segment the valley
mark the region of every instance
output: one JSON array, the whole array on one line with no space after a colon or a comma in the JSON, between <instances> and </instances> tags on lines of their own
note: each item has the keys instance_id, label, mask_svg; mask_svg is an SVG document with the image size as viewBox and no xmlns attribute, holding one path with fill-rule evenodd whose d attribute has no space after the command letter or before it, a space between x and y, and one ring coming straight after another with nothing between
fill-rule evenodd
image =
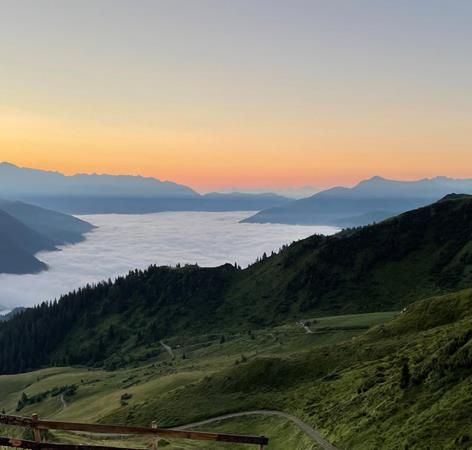
<instances>
[{"instance_id":1,"label":"valley","mask_svg":"<svg viewBox=\"0 0 472 450\"><path fill-rule=\"evenodd\" d=\"M72 421L148 426L153 420L163 427L193 426L199 429L268 435L271 449L293 448L360 450L411 448L432 450L468 448L472 434L469 417L472 409L472 259L472 196L454 194L423 208L414 210L375 225L346 230L331 236L314 235L259 258L244 270L235 263L210 268L196 265L154 266L71 292L55 301L22 311L0 325L1 352L0 407L9 413ZM52 431L49 438L67 442L102 442L96 436ZM110 435L99 438L116 446L147 446L147 440ZM174 450L222 447L163 439L160 446Z\"/></svg>"},{"instance_id":2,"label":"valley","mask_svg":"<svg viewBox=\"0 0 472 450\"><path fill-rule=\"evenodd\" d=\"M293 354L306 352L314 347L322 347L349 340L397 315L395 312L312 318L313 333L308 334L295 323L249 332L217 335L177 336L169 340L168 348L156 346L156 357L111 372L99 368L61 367L44 369L19 375L0 375L0 406L6 413L29 416L35 412L43 419L83 422L121 422L124 411L133 410L139 411L131 422L143 425L156 419L160 426L185 424L168 418L162 422L147 409L149 400L173 393L234 367L246 365L260 358L288 357ZM272 442L269 449L281 449L290 442L305 442L308 448L318 448L311 437L285 417L260 414L256 417L238 416L193 427L208 430L233 432L245 430L255 434L270 432ZM192 407L193 412L188 421L207 419L206 410L196 402ZM90 436L65 436L58 432L57 437L72 439L78 442L86 441ZM230 402L210 417L230 412L232 407ZM18 410L18 403L24 392L28 402ZM200 443L180 447L180 442L176 448L202 448ZM105 442L123 443L122 438L116 439L110 436ZM290 437L285 436L290 429ZM172 349L172 357L168 349Z\"/></svg>"},{"instance_id":3,"label":"valley","mask_svg":"<svg viewBox=\"0 0 472 450\"><path fill-rule=\"evenodd\" d=\"M332 234L340 230L333 227L245 224L238 222L248 214L243 212L164 212L162 213L134 215L130 214L120 215L115 214L78 216L80 220L93 226L93 230L86 234L86 239L74 245L60 245L60 251L43 251L36 255L49 269L38 274L14 275L0 274L0 302L8 309L18 306L30 306L57 298L66 293L86 285L122 275L132 268L144 269L153 264L161 265L192 264L197 263L202 266L214 266L226 263L230 254L232 263L237 262L242 268L253 262L265 252L269 254L286 244L317 233ZM34 290L24 290L24 284L34 285ZM96 264L90 265L92 259Z\"/></svg>"},{"instance_id":4,"label":"valley","mask_svg":"<svg viewBox=\"0 0 472 450\"><path fill-rule=\"evenodd\" d=\"M472 450L472 1L188 0L0 0L0 291L0 450Z\"/></svg>"},{"instance_id":5,"label":"valley","mask_svg":"<svg viewBox=\"0 0 472 450\"><path fill-rule=\"evenodd\" d=\"M420 301L409 306L405 311L328 317L309 317L313 333L308 333L294 322L249 332L220 335L176 336L167 342L174 352L174 359L157 343L155 357L111 370L95 367L54 367L17 375L0 376L1 407L9 414L30 415L35 412L43 419L137 425L147 425L154 421L160 426L177 427L196 423L195 428L200 430L265 435L270 437L269 449L283 449L290 445L294 448L323 449L309 434L286 418L295 417L315 430L326 441L340 449L395 449L399 446L423 449L448 449L467 448L470 437L471 362L472 290L465 291ZM101 437L74 433L54 432L48 438L64 442L146 447L149 441L141 438L110 436ZM160 445L170 449L224 448L219 445L162 439ZM260 411L280 411L283 415L260 415ZM2 427L3 434L13 432L9 427ZM18 400L28 399L18 410ZM232 415L238 411L252 414ZM230 443L223 447L233 449Z\"/></svg>"}]
</instances>

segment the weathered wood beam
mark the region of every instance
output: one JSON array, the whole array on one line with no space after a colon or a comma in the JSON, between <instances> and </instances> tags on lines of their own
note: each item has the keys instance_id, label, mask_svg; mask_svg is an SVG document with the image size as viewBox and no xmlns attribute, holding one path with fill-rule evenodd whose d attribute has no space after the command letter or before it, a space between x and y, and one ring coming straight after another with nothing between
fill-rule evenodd
<instances>
[{"instance_id":1,"label":"weathered wood beam","mask_svg":"<svg viewBox=\"0 0 472 450\"><path fill-rule=\"evenodd\" d=\"M60 450L124 450L123 447L102 446L88 445L64 444L60 443L40 442L26 440L14 438L0 436L0 444L1 446L17 448L24 449L39 450L43 449ZM125 450L144 450L146 449L128 448Z\"/></svg>"},{"instance_id":2,"label":"weathered wood beam","mask_svg":"<svg viewBox=\"0 0 472 450\"><path fill-rule=\"evenodd\" d=\"M268 445L268 438L259 436L253 436L204 432L200 432L188 430L182 430L162 428L133 427L127 426L77 423L54 421L33 420L29 418L16 416L0 415L0 423L17 426L28 427L32 427L45 430L51 429L67 431L77 431L94 433L113 434L118 435L122 434L139 435L155 435L165 437L207 441L213 441L233 443L264 445Z\"/></svg>"}]
</instances>

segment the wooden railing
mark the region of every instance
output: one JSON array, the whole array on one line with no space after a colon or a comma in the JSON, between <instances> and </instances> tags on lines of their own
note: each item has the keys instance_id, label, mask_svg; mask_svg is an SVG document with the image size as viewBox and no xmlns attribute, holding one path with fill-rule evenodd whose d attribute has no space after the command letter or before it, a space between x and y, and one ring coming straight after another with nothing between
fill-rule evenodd
<instances>
[{"instance_id":1,"label":"wooden railing","mask_svg":"<svg viewBox=\"0 0 472 450\"><path fill-rule=\"evenodd\" d=\"M5 437L0 437L0 446L38 450L42 449L63 450L124 450L123 448L108 446L86 445L78 445L46 442L42 441L42 431L57 430L114 436L135 435L145 435L154 436L156 439L152 445L153 450L157 449L158 443L157 439L162 437L204 441L214 441L228 443L258 445L261 450L268 444L268 438L261 436L242 435L192 431L157 427L154 423L151 427L135 427L116 425L110 425L64 422L57 421L39 420L37 414L30 417L25 417L0 414L0 424L31 428L33 432L34 441ZM144 450L127 447L125 450Z\"/></svg>"}]
</instances>

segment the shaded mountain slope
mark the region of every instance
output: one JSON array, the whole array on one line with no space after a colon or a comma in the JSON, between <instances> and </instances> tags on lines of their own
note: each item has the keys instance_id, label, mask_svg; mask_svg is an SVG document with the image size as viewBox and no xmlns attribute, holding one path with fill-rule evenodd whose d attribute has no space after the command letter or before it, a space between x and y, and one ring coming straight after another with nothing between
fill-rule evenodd
<instances>
[{"instance_id":1,"label":"shaded mountain slope","mask_svg":"<svg viewBox=\"0 0 472 450\"><path fill-rule=\"evenodd\" d=\"M331 237L314 236L296 243L277 255L260 264L251 284L247 279L238 291L238 298L254 298L256 291L260 297L270 299L273 318L280 318L285 314L297 311L355 312L394 309L422 297L472 285L472 197L468 196L446 197L448 198L429 206L408 212L375 225L353 230L347 230Z\"/></svg>"},{"instance_id":2,"label":"shaded mountain slope","mask_svg":"<svg viewBox=\"0 0 472 450\"><path fill-rule=\"evenodd\" d=\"M415 181L404 181L388 180L381 177L375 177L362 181L352 188L337 187L320 192L310 197L291 202L281 206L264 210L244 220L244 222L265 223L310 224L343 226L357 226L372 223L411 209L421 207L437 200L451 192L461 192L472 193L472 179L452 179L444 177L439 177Z\"/></svg>"},{"instance_id":3,"label":"shaded mountain slope","mask_svg":"<svg viewBox=\"0 0 472 450\"><path fill-rule=\"evenodd\" d=\"M22 274L35 273L44 270L48 267L35 257L37 252L55 250L57 245L76 243L84 239L84 234L94 228L92 225L77 218L23 203L4 200L0 199L0 273Z\"/></svg>"},{"instance_id":4,"label":"shaded mountain slope","mask_svg":"<svg viewBox=\"0 0 472 450\"><path fill-rule=\"evenodd\" d=\"M46 265L41 262L33 255L41 250L53 250L55 247L52 241L31 229L5 212L0 209L0 273L12 273L17 274L37 272L46 268Z\"/></svg>"},{"instance_id":5,"label":"shaded mountain slope","mask_svg":"<svg viewBox=\"0 0 472 450\"><path fill-rule=\"evenodd\" d=\"M210 329L214 331L255 328L283 322L312 314L324 315L341 313L397 310L414 301L438 294L472 286L472 196L450 198L372 226L346 231L332 237L314 236L295 243L243 270L227 265L215 268L183 267L178 268L152 267L145 271L133 271L128 276L84 288L65 296L57 303L42 306L22 312L0 327L0 341L6 349L0 356L0 366L6 372L20 371L51 363L100 364L109 359L132 355L134 349L176 334L196 333Z\"/></svg>"},{"instance_id":6,"label":"shaded mountain slope","mask_svg":"<svg viewBox=\"0 0 472 450\"><path fill-rule=\"evenodd\" d=\"M83 235L94 228L90 223L69 215L17 201L8 201L0 199L0 211L1 209L27 226L48 239L56 245L59 245L79 242L83 239Z\"/></svg>"}]
</instances>

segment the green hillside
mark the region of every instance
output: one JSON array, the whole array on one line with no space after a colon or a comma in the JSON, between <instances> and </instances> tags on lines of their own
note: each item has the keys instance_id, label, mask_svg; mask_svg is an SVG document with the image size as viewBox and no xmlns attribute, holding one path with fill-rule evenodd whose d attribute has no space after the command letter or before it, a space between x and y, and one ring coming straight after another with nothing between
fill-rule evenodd
<instances>
[{"instance_id":1,"label":"green hillside","mask_svg":"<svg viewBox=\"0 0 472 450\"><path fill-rule=\"evenodd\" d=\"M0 366L4 373L13 373L52 364L82 364L114 368L145 359L153 354L153 348L162 340L178 335L258 329L313 315L326 315L397 310L416 300L472 286L472 196L452 196L430 206L409 212L376 225L345 231L332 237L314 236L295 243L243 270L228 264L217 268L181 267L151 267L145 271L133 271L128 276L84 288L63 297L60 301L27 310L0 326L0 342L5 343L0 354Z\"/></svg>"},{"instance_id":2,"label":"green hillside","mask_svg":"<svg viewBox=\"0 0 472 450\"><path fill-rule=\"evenodd\" d=\"M0 409L10 414L29 416L37 412L42 419L53 418L60 420L88 422L133 423L149 424L150 420L162 420L148 408L148 401L199 382L216 373L261 358L272 358L276 356L289 356L295 353L348 340L363 333L369 328L385 322L396 314L392 312L317 318L311 320L312 334L295 322L252 332L227 333L223 335L210 333L196 336L177 336L164 342L172 348L173 356L161 345L155 348L154 355L141 363L130 367L108 370L79 367L53 367L20 374L0 376ZM302 445L305 450L317 448L306 435L293 424L280 417L251 416L247 418L236 418L206 425L200 429L241 433L267 434L272 439L268 450L292 448ZM196 444L183 441L172 441L173 445L165 448L173 449L221 449L221 445L208 443ZM53 439L81 443L89 441L89 437L54 433ZM0 426L1 434L21 433L21 429ZM128 445L147 446L148 441L132 440ZM202 404L197 417L205 417L205 405ZM102 442L94 438L94 443L111 444L110 437ZM189 399L189 407L194 411L199 406ZM140 412L131 420L129 408ZM120 437L114 444L121 446L125 444ZM230 450L239 448L225 445Z\"/></svg>"},{"instance_id":3,"label":"green hillside","mask_svg":"<svg viewBox=\"0 0 472 450\"><path fill-rule=\"evenodd\" d=\"M286 356L259 358L223 370L200 381L147 400L144 404L128 405L102 420L145 423L152 417L158 417L165 426L185 423L234 411L244 411L264 408L287 411L303 419L321 432L328 440L345 449L447 449L470 448L472 437L472 424L470 420L472 407L472 289L462 292L426 300L415 304L386 324L375 327L363 335L337 344L315 347L310 351Z\"/></svg>"},{"instance_id":4,"label":"green hillside","mask_svg":"<svg viewBox=\"0 0 472 450\"><path fill-rule=\"evenodd\" d=\"M253 332L221 335L177 336L165 342L175 350L172 358L163 347L151 358L137 366L110 371L82 368L53 368L17 375L0 376L0 407L10 413L29 415L36 411L42 417L64 420L145 425L156 419L161 426L181 425L233 412L266 409L282 411L294 415L310 425L341 449L451 449L470 448L472 433L470 414L472 410L472 289L415 302L402 313L378 313L329 317L307 317L311 334L296 322ZM268 449L317 449L316 445L288 421L278 417L249 416L244 418L229 419L201 426L203 430L264 434L272 440ZM222 448L215 445L171 441L166 447L170 450ZM50 438L81 443L91 441L89 437L58 433ZM126 445L146 446L147 442L129 440ZM106 443L125 444L108 439Z\"/></svg>"}]
</instances>

